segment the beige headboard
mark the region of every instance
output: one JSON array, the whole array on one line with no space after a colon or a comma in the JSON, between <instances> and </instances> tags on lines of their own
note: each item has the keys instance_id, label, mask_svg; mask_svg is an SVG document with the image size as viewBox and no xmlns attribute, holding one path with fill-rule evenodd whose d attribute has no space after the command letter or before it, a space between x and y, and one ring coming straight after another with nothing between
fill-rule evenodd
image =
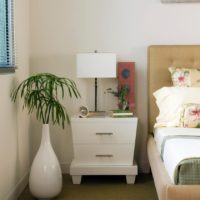
<instances>
[{"instance_id":1,"label":"beige headboard","mask_svg":"<svg viewBox=\"0 0 200 200\"><path fill-rule=\"evenodd\" d=\"M156 117L158 114L158 110L153 96L152 93L158 89L164 86L169 86L173 85L171 83L170 74L168 70L168 67L173 66L171 65L178 67L196 68L200 68L200 45L153 45L155 46L150 46L148 50L148 99L148 121L149 133L152 133Z\"/></svg>"}]
</instances>

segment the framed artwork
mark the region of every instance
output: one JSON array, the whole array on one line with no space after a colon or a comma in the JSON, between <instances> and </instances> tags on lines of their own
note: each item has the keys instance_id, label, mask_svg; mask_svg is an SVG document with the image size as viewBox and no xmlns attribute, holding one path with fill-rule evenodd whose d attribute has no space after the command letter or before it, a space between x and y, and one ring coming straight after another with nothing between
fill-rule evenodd
<instances>
[{"instance_id":1,"label":"framed artwork","mask_svg":"<svg viewBox=\"0 0 200 200\"><path fill-rule=\"evenodd\" d=\"M200 2L200 0L161 0L162 3L189 3Z\"/></svg>"}]
</instances>

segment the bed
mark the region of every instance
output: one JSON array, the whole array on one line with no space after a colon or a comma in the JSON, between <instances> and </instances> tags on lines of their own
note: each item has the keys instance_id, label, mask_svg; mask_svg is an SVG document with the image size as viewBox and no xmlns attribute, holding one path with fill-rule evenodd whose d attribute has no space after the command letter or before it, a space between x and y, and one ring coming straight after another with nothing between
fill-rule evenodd
<instances>
[{"instance_id":1,"label":"bed","mask_svg":"<svg viewBox=\"0 0 200 200\"><path fill-rule=\"evenodd\" d=\"M168 67L174 64L177 66L189 66L193 68L196 68L200 66L200 45L155 45L149 47L148 52L148 115L148 126L149 134L147 146L148 155L149 161L151 168L157 193L159 200L200 200L200 185L177 185L173 184L166 170L162 161L155 142L153 135L153 127L155 123L156 116L158 115L158 109L156 105L155 100L152 94L161 87L166 86L171 86L171 80L170 73L168 73Z\"/></svg>"}]
</instances>

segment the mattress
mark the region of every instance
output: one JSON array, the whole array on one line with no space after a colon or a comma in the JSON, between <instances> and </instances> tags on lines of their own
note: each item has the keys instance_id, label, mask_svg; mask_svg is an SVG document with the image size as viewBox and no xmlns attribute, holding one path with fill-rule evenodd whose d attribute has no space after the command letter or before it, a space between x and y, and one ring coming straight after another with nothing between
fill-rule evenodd
<instances>
[{"instance_id":1,"label":"mattress","mask_svg":"<svg viewBox=\"0 0 200 200\"><path fill-rule=\"evenodd\" d=\"M154 136L158 150L162 159L167 172L173 184L200 184L200 129L192 128L156 128L154 131Z\"/></svg>"}]
</instances>

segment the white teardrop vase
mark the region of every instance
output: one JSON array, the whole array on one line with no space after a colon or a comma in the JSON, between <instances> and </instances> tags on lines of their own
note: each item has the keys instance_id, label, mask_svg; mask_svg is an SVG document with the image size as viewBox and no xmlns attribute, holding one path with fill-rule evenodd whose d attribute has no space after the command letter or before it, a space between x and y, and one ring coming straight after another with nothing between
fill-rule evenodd
<instances>
[{"instance_id":1,"label":"white teardrop vase","mask_svg":"<svg viewBox=\"0 0 200 200\"><path fill-rule=\"evenodd\" d=\"M51 143L49 131L49 124L43 124L42 131L42 137L40 146L38 151L33 161L30 173L29 182L29 187L32 194L34 196L41 199L47 199L52 198L56 196L61 192L62 186L62 174L59 162L53 149Z\"/></svg>"}]
</instances>

